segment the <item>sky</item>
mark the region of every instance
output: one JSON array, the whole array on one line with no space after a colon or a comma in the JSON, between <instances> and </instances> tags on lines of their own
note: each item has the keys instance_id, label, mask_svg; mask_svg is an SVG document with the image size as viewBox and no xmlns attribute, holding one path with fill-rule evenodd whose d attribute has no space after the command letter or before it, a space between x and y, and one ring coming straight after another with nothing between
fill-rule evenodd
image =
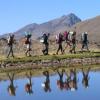
<instances>
[{"instance_id":1,"label":"sky","mask_svg":"<svg viewBox=\"0 0 100 100\"><path fill-rule=\"evenodd\" d=\"M73 13L83 20L95 17L96 16L100 15L100 0L0 0L0 34L2 34L10 32L14 32L18 30L26 25L33 23L38 23L38 24L49 21L50 20L61 17L61 16L66 15L70 13Z\"/></svg>"}]
</instances>

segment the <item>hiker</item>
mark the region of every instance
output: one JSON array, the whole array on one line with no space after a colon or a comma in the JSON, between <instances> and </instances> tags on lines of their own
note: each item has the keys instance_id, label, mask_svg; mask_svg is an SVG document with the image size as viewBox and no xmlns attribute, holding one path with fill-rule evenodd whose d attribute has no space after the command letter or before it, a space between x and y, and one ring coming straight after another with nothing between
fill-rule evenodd
<instances>
[{"instance_id":1,"label":"hiker","mask_svg":"<svg viewBox=\"0 0 100 100\"><path fill-rule=\"evenodd\" d=\"M8 91L10 95L15 96L17 94L15 92L17 87L15 87L13 82L14 80L14 74L15 73L11 74L8 73L7 75L10 81L10 85L8 87Z\"/></svg>"},{"instance_id":2,"label":"hiker","mask_svg":"<svg viewBox=\"0 0 100 100\"><path fill-rule=\"evenodd\" d=\"M45 92L51 92L50 84L49 73L48 71L44 71L43 74L46 78L45 82L42 84L42 88L43 87Z\"/></svg>"},{"instance_id":3,"label":"hiker","mask_svg":"<svg viewBox=\"0 0 100 100\"><path fill-rule=\"evenodd\" d=\"M74 53L72 52L76 53L75 49L76 47L76 32L74 31L71 38L72 47L71 48L70 53Z\"/></svg>"},{"instance_id":4,"label":"hiker","mask_svg":"<svg viewBox=\"0 0 100 100\"><path fill-rule=\"evenodd\" d=\"M13 45L15 40L14 39L14 34L10 34L7 40L7 43L9 44L7 44L9 48L9 51L7 57L8 58L10 54L11 54L11 55L14 59L13 49Z\"/></svg>"},{"instance_id":5,"label":"hiker","mask_svg":"<svg viewBox=\"0 0 100 100\"><path fill-rule=\"evenodd\" d=\"M85 88L88 88L89 86L89 78L90 80L89 75L90 68L89 67L87 71L84 71L82 68L83 80L82 78L82 83Z\"/></svg>"},{"instance_id":6,"label":"hiker","mask_svg":"<svg viewBox=\"0 0 100 100\"><path fill-rule=\"evenodd\" d=\"M81 37L82 45L81 51L83 51L83 50L86 46L87 51L89 51L88 45L89 41L88 40L88 36L87 32L83 32L85 33L82 33Z\"/></svg>"},{"instance_id":7,"label":"hiker","mask_svg":"<svg viewBox=\"0 0 100 100\"><path fill-rule=\"evenodd\" d=\"M31 77L32 79L32 73L30 71L29 76L27 73L26 76L27 77L29 81L25 86L25 90L27 93L32 94L33 93L32 86L32 82Z\"/></svg>"},{"instance_id":8,"label":"hiker","mask_svg":"<svg viewBox=\"0 0 100 100\"><path fill-rule=\"evenodd\" d=\"M69 38L70 32L65 31L64 34L64 39L66 43L66 45L63 51L64 53L66 49L68 46L71 48L71 43L69 42L71 42Z\"/></svg>"},{"instance_id":9,"label":"hiker","mask_svg":"<svg viewBox=\"0 0 100 100\"><path fill-rule=\"evenodd\" d=\"M57 36L56 34L56 43L58 44L58 48L56 54L58 55L59 50L61 50L62 55L63 53L63 49L62 44L63 40L63 36L60 32Z\"/></svg>"},{"instance_id":10,"label":"hiker","mask_svg":"<svg viewBox=\"0 0 100 100\"><path fill-rule=\"evenodd\" d=\"M49 45L48 40L50 33L44 33L42 37L43 39L44 49L42 51L44 55L48 55L48 51Z\"/></svg>"},{"instance_id":11,"label":"hiker","mask_svg":"<svg viewBox=\"0 0 100 100\"><path fill-rule=\"evenodd\" d=\"M27 49L25 53L26 56L31 56L30 52L31 50L31 36L33 36L29 33L28 32L25 36L25 44L27 47Z\"/></svg>"},{"instance_id":12,"label":"hiker","mask_svg":"<svg viewBox=\"0 0 100 100\"><path fill-rule=\"evenodd\" d=\"M63 90L64 88L64 84L63 77L65 70L62 70L61 74L57 69L57 72L59 76L59 80L57 80L57 85L60 90Z\"/></svg>"}]
</instances>

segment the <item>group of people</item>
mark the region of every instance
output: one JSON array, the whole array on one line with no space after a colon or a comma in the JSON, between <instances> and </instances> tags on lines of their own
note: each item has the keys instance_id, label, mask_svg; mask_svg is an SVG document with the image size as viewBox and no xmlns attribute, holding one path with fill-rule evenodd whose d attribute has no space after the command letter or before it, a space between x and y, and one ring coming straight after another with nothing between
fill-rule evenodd
<instances>
[{"instance_id":1,"label":"group of people","mask_svg":"<svg viewBox=\"0 0 100 100\"><path fill-rule=\"evenodd\" d=\"M67 32L66 30L63 34L60 33L56 36L56 40L59 46L58 45L58 49L56 53L57 55L60 49L62 54L63 54L68 46L70 47L70 48L69 52L72 53L76 53L76 48L77 40L76 35L76 31L70 32L72 31ZM81 50L82 52L85 47L89 52L88 45L89 42L88 41L88 36L87 32L83 32L81 35L81 42L82 46ZM63 41L67 42L66 43L66 47L65 45L64 50L62 45Z\"/></svg>"},{"instance_id":2,"label":"group of people","mask_svg":"<svg viewBox=\"0 0 100 100\"><path fill-rule=\"evenodd\" d=\"M14 59L13 46L16 42L14 34L9 34L7 41L7 46L8 44L9 51L7 55L7 59L10 55L11 53L11 55ZM26 57L27 56L31 56L30 50L31 51L32 50L31 47L31 35L32 37L31 33L25 33L24 41L24 45L26 45L26 49L27 48L25 52Z\"/></svg>"},{"instance_id":3,"label":"group of people","mask_svg":"<svg viewBox=\"0 0 100 100\"><path fill-rule=\"evenodd\" d=\"M56 71L58 75L59 80L58 78L57 83L57 87L61 90L67 90L74 91L78 89L78 83L79 79L77 78L77 74L76 69L70 69L69 73L67 72L63 69L61 70L63 71L58 70ZM14 84L15 74L13 73L8 73L7 75L9 79L10 83L10 85L8 87L8 91L10 95L15 96L16 94L17 85L16 87ZM50 76L50 75L49 71L44 71L43 74L45 76L45 80L44 81L41 85L44 91L47 92L51 92ZM25 89L26 93L31 94L33 94L33 90L32 85L33 85L32 80L32 72L28 72L30 73L26 73L26 78L27 76L28 81L25 85ZM82 73L83 77L82 79L82 83L85 88L88 88L89 86L89 78L90 80L89 74L90 68L89 68L86 70L82 69Z\"/></svg>"},{"instance_id":4,"label":"group of people","mask_svg":"<svg viewBox=\"0 0 100 100\"><path fill-rule=\"evenodd\" d=\"M58 45L58 50L57 48L56 54L58 54L61 49L61 53L64 54L65 51L68 46L70 47L70 48L69 52L72 53L76 53L76 43L77 45L76 33L74 30L73 32L69 31L70 32L65 31L64 33L60 33L56 35L55 40ZM48 55L49 53L49 39L50 33L43 33L43 35L41 37L40 41L44 46L42 47L44 47L42 51L43 53L43 55ZM25 35L24 40L24 44L26 45L27 49L25 52L26 57L27 56L31 56L31 52L32 50L31 46L32 42L31 40L32 34L27 32ZM12 34L10 34L7 40L8 42L9 51L7 57L8 58L11 53L12 57L14 57L13 49L13 45L15 41L14 36L14 34L10 35ZM82 52L85 47L89 52L88 43L89 43L88 40L88 36L87 32L83 32L81 35L81 40L82 46L81 50ZM62 44L65 40L66 46L63 48Z\"/></svg>"}]
</instances>

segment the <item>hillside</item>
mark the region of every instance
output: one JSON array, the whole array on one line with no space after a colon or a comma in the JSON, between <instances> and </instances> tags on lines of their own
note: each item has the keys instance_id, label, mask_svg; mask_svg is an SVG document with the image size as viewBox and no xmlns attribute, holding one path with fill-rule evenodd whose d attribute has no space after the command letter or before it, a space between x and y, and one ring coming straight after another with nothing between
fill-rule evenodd
<instances>
[{"instance_id":1,"label":"hillside","mask_svg":"<svg viewBox=\"0 0 100 100\"><path fill-rule=\"evenodd\" d=\"M81 22L74 25L71 29L71 30L75 29L73 28L76 27L76 30L78 34L79 37L81 35L79 34L86 31L87 33L88 31L89 39L90 41L100 43L100 16L97 16L97 17L86 20Z\"/></svg>"}]
</instances>

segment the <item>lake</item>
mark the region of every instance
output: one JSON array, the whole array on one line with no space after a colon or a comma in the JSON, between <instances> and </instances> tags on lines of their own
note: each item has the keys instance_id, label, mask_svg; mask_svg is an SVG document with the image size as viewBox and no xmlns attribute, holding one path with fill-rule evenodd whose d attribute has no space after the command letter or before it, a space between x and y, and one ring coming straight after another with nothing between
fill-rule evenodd
<instances>
[{"instance_id":1,"label":"lake","mask_svg":"<svg viewBox=\"0 0 100 100\"><path fill-rule=\"evenodd\" d=\"M7 80L1 80L0 83L0 100L100 100L100 72L98 71L94 71L89 69L85 70L77 71L74 69L72 69L68 72L67 72L64 70L58 70L55 74L49 75L49 72L47 71L43 72L43 75L41 76L33 76L32 77L31 72L25 75L27 76L23 78L20 78L14 79L14 72L13 74L11 73L8 74L9 79Z\"/></svg>"}]
</instances>

